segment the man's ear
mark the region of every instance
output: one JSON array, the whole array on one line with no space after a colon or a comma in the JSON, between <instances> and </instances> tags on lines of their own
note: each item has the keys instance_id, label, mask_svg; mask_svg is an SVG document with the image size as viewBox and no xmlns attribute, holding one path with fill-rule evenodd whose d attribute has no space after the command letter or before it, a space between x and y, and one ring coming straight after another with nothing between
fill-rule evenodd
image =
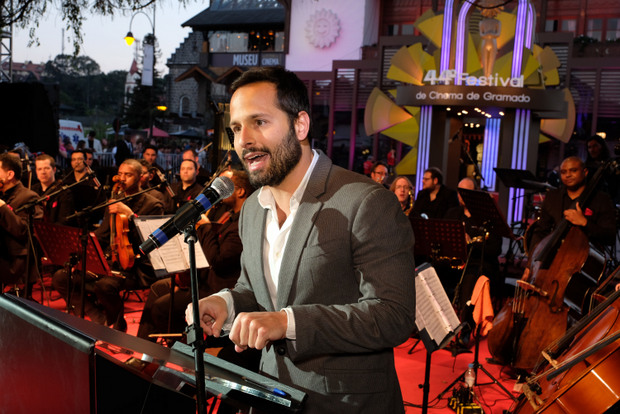
<instances>
[{"instance_id":1,"label":"man's ear","mask_svg":"<svg viewBox=\"0 0 620 414\"><path fill-rule=\"evenodd\" d=\"M15 177L15 171L11 170L8 170L7 173L7 177L8 181L10 181L14 179Z\"/></svg>"},{"instance_id":2,"label":"man's ear","mask_svg":"<svg viewBox=\"0 0 620 414\"><path fill-rule=\"evenodd\" d=\"M235 191L238 191L238 198L245 198L246 196L246 192L245 188L239 187L241 188L236 188Z\"/></svg>"},{"instance_id":3,"label":"man's ear","mask_svg":"<svg viewBox=\"0 0 620 414\"><path fill-rule=\"evenodd\" d=\"M294 126L297 138L299 141L303 141L304 139L308 138L310 125L310 121L309 114L304 111L300 111L294 123Z\"/></svg>"}]
</instances>

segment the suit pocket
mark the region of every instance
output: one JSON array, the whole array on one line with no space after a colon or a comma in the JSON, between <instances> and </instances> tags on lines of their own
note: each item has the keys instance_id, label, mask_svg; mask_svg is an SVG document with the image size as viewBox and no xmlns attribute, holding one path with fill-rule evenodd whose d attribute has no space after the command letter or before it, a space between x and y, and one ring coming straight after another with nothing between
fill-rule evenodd
<instances>
[{"instance_id":1,"label":"suit pocket","mask_svg":"<svg viewBox=\"0 0 620 414\"><path fill-rule=\"evenodd\" d=\"M325 369L326 387L327 393L340 394L364 394L381 393L386 392L388 381L386 371L381 369L372 370L368 369L360 370L349 370Z\"/></svg>"}]
</instances>

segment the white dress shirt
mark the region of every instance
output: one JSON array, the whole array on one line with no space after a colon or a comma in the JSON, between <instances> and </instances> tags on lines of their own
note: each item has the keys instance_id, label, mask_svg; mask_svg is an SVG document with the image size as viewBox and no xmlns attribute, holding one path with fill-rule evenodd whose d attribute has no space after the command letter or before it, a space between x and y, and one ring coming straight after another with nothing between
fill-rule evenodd
<instances>
[{"instance_id":1,"label":"white dress shirt","mask_svg":"<svg viewBox=\"0 0 620 414\"><path fill-rule=\"evenodd\" d=\"M277 302L277 291L283 255L297 211L313 170L319 158L318 154L313 149L313 157L310 165L298 187L291 196L290 203L290 213L280 228L276 205L273 194L269 186L264 186L259 190L258 201L262 208L269 210L266 217L265 230L263 242L263 268L272 303L275 309ZM217 294L226 300L228 311L228 317L224 327L224 331L230 330L235 314L232 296L228 291ZM287 307L282 309L287 313L287 325L286 338L292 340L296 339L294 314L291 308Z\"/></svg>"}]
</instances>

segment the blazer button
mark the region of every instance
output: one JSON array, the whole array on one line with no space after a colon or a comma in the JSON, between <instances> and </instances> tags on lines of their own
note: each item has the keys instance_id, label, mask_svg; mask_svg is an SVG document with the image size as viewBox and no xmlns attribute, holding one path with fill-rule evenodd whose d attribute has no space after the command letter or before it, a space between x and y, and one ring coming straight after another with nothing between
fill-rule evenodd
<instances>
[{"instance_id":1,"label":"blazer button","mask_svg":"<svg viewBox=\"0 0 620 414\"><path fill-rule=\"evenodd\" d=\"M285 346L277 346L276 349L276 353L281 356L285 355L286 354L286 350Z\"/></svg>"}]
</instances>

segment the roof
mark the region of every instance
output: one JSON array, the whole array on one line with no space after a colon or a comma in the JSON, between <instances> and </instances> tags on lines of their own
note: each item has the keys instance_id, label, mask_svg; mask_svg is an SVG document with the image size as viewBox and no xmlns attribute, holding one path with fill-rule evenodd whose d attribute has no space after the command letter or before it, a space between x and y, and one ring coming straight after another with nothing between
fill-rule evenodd
<instances>
[{"instance_id":1,"label":"roof","mask_svg":"<svg viewBox=\"0 0 620 414\"><path fill-rule=\"evenodd\" d=\"M257 28L266 27L273 28L284 27L285 19L285 9L277 2L269 2L265 1L256 3L256 1L228 1L224 0L220 2L214 1L210 7L182 24L183 27L191 27L195 30L211 31L236 29L245 28Z\"/></svg>"}]
</instances>

